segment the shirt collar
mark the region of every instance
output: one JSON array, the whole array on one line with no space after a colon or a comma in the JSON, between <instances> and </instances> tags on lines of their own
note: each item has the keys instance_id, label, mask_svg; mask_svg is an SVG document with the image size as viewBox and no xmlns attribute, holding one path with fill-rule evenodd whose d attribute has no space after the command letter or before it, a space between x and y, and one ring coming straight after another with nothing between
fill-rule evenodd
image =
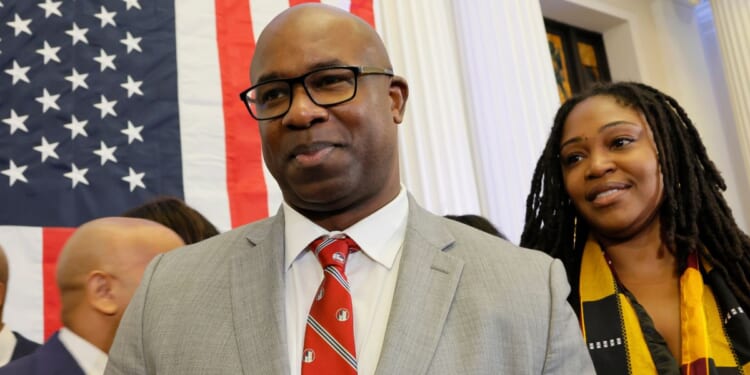
<instances>
[{"instance_id":1,"label":"shirt collar","mask_svg":"<svg viewBox=\"0 0 750 375\"><path fill-rule=\"evenodd\" d=\"M98 374L103 374L105 369L108 358L108 355L95 346L76 334L68 328L62 327L58 337L62 343L83 370L85 374L89 375Z\"/></svg>"},{"instance_id":2,"label":"shirt collar","mask_svg":"<svg viewBox=\"0 0 750 375\"><path fill-rule=\"evenodd\" d=\"M10 329L6 323L0 331L0 366L1 366L7 363L11 360L17 341L17 340L11 329Z\"/></svg>"},{"instance_id":3,"label":"shirt collar","mask_svg":"<svg viewBox=\"0 0 750 375\"><path fill-rule=\"evenodd\" d=\"M359 245L364 253L375 261L390 269L392 266L405 235L409 204L405 188L402 184L399 194L390 202L375 212L343 231ZM285 269L289 269L293 263L313 240L323 235L331 235L332 233L319 226L295 210L284 201L282 205L285 223Z\"/></svg>"}]
</instances>

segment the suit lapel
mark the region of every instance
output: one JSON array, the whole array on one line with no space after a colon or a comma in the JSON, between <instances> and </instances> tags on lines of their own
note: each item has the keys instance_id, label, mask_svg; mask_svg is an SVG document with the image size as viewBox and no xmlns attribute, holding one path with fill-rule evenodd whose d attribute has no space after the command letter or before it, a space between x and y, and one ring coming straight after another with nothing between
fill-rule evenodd
<instances>
[{"instance_id":1,"label":"suit lapel","mask_svg":"<svg viewBox=\"0 0 750 375\"><path fill-rule=\"evenodd\" d=\"M246 238L242 238L233 254L230 275L233 324L239 350L239 354L244 374L284 374L289 372L288 363L286 330L285 323L283 266L284 248L283 232L284 222L281 210L275 217L258 224L250 226Z\"/></svg>"},{"instance_id":2,"label":"suit lapel","mask_svg":"<svg viewBox=\"0 0 750 375\"><path fill-rule=\"evenodd\" d=\"M422 374L427 372L429 364L437 347L463 268L463 261L442 251L451 245L456 241L443 229L443 225L438 218L419 207L410 195L409 218L399 268L398 277L383 345L376 372L378 374Z\"/></svg>"}]
</instances>

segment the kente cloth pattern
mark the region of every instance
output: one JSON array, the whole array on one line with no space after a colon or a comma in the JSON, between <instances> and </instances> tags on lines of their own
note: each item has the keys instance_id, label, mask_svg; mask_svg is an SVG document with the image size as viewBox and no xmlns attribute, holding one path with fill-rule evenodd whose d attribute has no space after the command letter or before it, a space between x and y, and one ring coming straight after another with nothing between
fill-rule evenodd
<instances>
[{"instance_id":1,"label":"kente cloth pattern","mask_svg":"<svg viewBox=\"0 0 750 375\"><path fill-rule=\"evenodd\" d=\"M620 284L603 251L596 241L589 238L583 252L580 275L580 318L584 339L598 373L614 375L644 375L655 374L710 375L750 374L750 320L727 285L723 275L717 270L713 270L695 254L689 256L687 268L679 278L680 291L681 362L679 366L645 310L625 287Z\"/></svg>"},{"instance_id":2,"label":"kente cloth pattern","mask_svg":"<svg viewBox=\"0 0 750 375\"><path fill-rule=\"evenodd\" d=\"M311 243L310 248L317 256L324 271L324 278L316 294L309 313L306 327L302 363L302 375L325 374L357 374L357 365L354 334L354 321L351 296L348 281L345 272L346 262L350 253L360 248L351 238L343 236L339 238L322 236Z\"/></svg>"}]
</instances>

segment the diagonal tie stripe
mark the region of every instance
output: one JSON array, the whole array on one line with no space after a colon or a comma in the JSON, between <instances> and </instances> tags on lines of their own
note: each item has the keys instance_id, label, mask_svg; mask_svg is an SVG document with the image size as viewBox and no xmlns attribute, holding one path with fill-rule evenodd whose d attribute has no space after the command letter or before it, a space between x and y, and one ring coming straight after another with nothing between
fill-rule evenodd
<instances>
[{"instance_id":1,"label":"diagonal tie stripe","mask_svg":"<svg viewBox=\"0 0 750 375\"><path fill-rule=\"evenodd\" d=\"M309 316L307 321L309 326L338 354L355 370L357 369L357 364L355 356L352 354L342 345L322 326L311 316Z\"/></svg>"},{"instance_id":2,"label":"diagonal tie stripe","mask_svg":"<svg viewBox=\"0 0 750 375\"><path fill-rule=\"evenodd\" d=\"M319 256L320 252L327 247L336 241L338 239L336 239L332 237L329 237L324 240L318 245L316 246L315 253L316 256Z\"/></svg>"},{"instance_id":3,"label":"diagonal tie stripe","mask_svg":"<svg viewBox=\"0 0 750 375\"><path fill-rule=\"evenodd\" d=\"M351 252L359 249L358 245L350 238L344 237L321 237L313 241L310 247L318 259L323 269L323 280L315 296L311 306L306 326L302 364L302 375L325 374L357 374L357 364L354 335L352 299L350 293L350 287L345 272L346 261Z\"/></svg>"},{"instance_id":4,"label":"diagonal tie stripe","mask_svg":"<svg viewBox=\"0 0 750 375\"><path fill-rule=\"evenodd\" d=\"M338 281L340 285L348 291L350 291L348 280L334 267L333 266L329 266L324 270L326 273L331 275L334 279Z\"/></svg>"}]
</instances>

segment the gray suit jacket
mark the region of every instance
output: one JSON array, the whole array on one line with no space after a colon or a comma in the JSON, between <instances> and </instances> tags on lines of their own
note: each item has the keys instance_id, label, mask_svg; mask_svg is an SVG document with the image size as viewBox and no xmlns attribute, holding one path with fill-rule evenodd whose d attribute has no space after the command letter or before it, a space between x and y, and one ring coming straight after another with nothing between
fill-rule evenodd
<instances>
[{"instance_id":1,"label":"gray suit jacket","mask_svg":"<svg viewBox=\"0 0 750 375\"><path fill-rule=\"evenodd\" d=\"M459 223L428 213L410 198L408 226L390 315L376 374L588 374L594 371L574 314L566 300L569 288L561 263L540 252L516 248L512 244ZM276 216L244 226L196 244L159 256L149 265L120 325L110 356L106 374L289 374L285 326L283 265L284 219L280 211Z\"/></svg>"}]
</instances>

